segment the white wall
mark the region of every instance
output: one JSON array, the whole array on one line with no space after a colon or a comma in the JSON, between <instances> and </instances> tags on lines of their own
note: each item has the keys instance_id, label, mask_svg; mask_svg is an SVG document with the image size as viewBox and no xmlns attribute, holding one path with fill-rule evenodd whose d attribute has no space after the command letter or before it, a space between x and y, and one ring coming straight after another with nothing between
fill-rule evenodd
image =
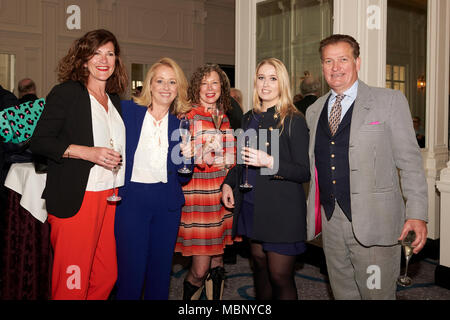
<instances>
[{"instance_id":1,"label":"white wall","mask_svg":"<svg viewBox=\"0 0 450 320\"><path fill-rule=\"evenodd\" d=\"M88 31L99 28L105 28L111 31L117 36L128 71L131 72L131 63L151 64L160 57L167 56L174 58L189 77L195 68L206 62L213 62L223 64L234 64L234 0L61 0L0 0L0 52L16 55L15 80L30 76L36 82L39 96L45 96L57 82L55 70L59 59L66 54L71 43ZM66 21L69 16L66 12L68 5L78 5L81 10L81 30L67 30Z\"/></svg>"}]
</instances>

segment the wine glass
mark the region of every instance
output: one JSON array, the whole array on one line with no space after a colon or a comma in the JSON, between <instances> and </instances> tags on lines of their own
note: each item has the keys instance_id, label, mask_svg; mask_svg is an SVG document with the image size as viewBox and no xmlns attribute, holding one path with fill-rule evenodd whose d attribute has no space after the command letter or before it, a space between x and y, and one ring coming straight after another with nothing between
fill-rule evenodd
<instances>
[{"instance_id":1,"label":"wine glass","mask_svg":"<svg viewBox=\"0 0 450 320\"><path fill-rule=\"evenodd\" d=\"M216 130L220 130L221 125L223 117L223 115L222 111L218 108L216 107L213 111L211 115L212 117L213 122L215 126Z\"/></svg>"},{"instance_id":2,"label":"wine glass","mask_svg":"<svg viewBox=\"0 0 450 320\"><path fill-rule=\"evenodd\" d=\"M217 107L212 111L211 115L216 131L219 131L220 129L223 117L223 114L221 110ZM215 136L213 136L210 141L211 143L215 140Z\"/></svg>"},{"instance_id":3,"label":"wine glass","mask_svg":"<svg viewBox=\"0 0 450 320\"><path fill-rule=\"evenodd\" d=\"M411 278L407 276L408 265L411 258L413 254L413 249L416 248L411 245L415 241L416 235L414 231L409 231L407 235L404 239L399 242L403 246L405 257L406 262L405 267L405 271L404 275L400 275L397 280L397 284L401 286L406 287L410 286L412 284L412 280Z\"/></svg>"},{"instance_id":4,"label":"wine glass","mask_svg":"<svg viewBox=\"0 0 450 320\"><path fill-rule=\"evenodd\" d=\"M113 179L113 194L107 198L108 201L113 202L117 202L121 200L122 198L117 194L116 196L116 189L115 187L116 183L117 175L121 167L119 164L112 169ZM123 155L122 146L118 145L117 146L113 146L114 151L115 151L121 154L119 155Z\"/></svg>"},{"instance_id":5,"label":"wine glass","mask_svg":"<svg viewBox=\"0 0 450 320\"><path fill-rule=\"evenodd\" d=\"M252 189L253 187L252 185L248 183L248 166L246 163L245 168L245 182L239 186L241 187L239 188L246 190ZM244 143L245 143L245 147L249 148L250 146L250 138L249 136L245 136Z\"/></svg>"},{"instance_id":6,"label":"wine glass","mask_svg":"<svg viewBox=\"0 0 450 320\"><path fill-rule=\"evenodd\" d=\"M179 130L180 128L180 135L182 139L182 143L187 145L190 141L190 135L191 137L190 131L190 127L191 121L187 118L185 117L180 120ZM188 168L187 167L185 162L184 166L178 170L179 173L184 174L190 174L192 171Z\"/></svg>"}]
</instances>

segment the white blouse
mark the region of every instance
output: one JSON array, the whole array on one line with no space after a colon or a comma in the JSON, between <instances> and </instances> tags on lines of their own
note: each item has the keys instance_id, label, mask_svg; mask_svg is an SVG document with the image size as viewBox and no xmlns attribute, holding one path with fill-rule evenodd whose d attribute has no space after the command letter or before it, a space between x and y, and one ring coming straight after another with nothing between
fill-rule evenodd
<instances>
[{"instance_id":1,"label":"white blouse","mask_svg":"<svg viewBox=\"0 0 450 320\"><path fill-rule=\"evenodd\" d=\"M148 112L146 112L142 127L140 136L137 148L135 152L132 172L131 181L142 183L158 183L160 182L167 183L167 157L169 144L168 137L168 113L159 121L155 120L153 116Z\"/></svg>"},{"instance_id":2,"label":"white blouse","mask_svg":"<svg viewBox=\"0 0 450 320\"><path fill-rule=\"evenodd\" d=\"M111 143L112 142L114 146L121 146L122 150L122 165L117 175L115 186L119 187L124 185L125 175L125 126L121 117L108 96L108 113L105 109L95 98L94 96L90 94L92 122L94 146L112 148ZM113 188L113 176L112 172L99 165L94 165L91 169L89 175L86 191L103 191Z\"/></svg>"}]
</instances>

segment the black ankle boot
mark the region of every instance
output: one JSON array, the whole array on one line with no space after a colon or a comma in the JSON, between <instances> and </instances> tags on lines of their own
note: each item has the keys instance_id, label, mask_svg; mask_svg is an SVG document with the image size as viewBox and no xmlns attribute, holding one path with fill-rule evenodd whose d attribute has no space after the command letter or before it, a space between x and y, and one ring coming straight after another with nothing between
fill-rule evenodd
<instances>
[{"instance_id":1,"label":"black ankle boot","mask_svg":"<svg viewBox=\"0 0 450 320\"><path fill-rule=\"evenodd\" d=\"M225 269L222 267L216 267L212 269L211 268L209 273L205 282L206 294L208 300L222 300L224 284L225 276Z\"/></svg>"},{"instance_id":2,"label":"black ankle boot","mask_svg":"<svg viewBox=\"0 0 450 320\"><path fill-rule=\"evenodd\" d=\"M195 300L199 300L200 297L204 286L198 287L199 286L195 286L188 281L186 280L184 280L183 285L183 300L186 301Z\"/></svg>"}]
</instances>

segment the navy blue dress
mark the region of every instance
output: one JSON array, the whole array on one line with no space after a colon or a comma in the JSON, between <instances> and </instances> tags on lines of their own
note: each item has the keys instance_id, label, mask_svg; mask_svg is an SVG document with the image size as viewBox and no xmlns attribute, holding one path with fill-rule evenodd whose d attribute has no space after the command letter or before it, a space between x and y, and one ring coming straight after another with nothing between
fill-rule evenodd
<instances>
[{"instance_id":1,"label":"navy blue dress","mask_svg":"<svg viewBox=\"0 0 450 320\"><path fill-rule=\"evenodd\" d=\"M237 234L248 237L248 238L252 239L253 222L254 214L254 196L255 192L253 188L245 192L237 224ZM306 251L306 244L302 241L298 241L300 242L288 243L261 242L264 251L274 252L285 255L298 255ZM248 171L248 183L255 186L256 181L256 177L259 173L259 168L249 166ZM246 130L258 130L261 114L254 113ZM245 179L245 172L243 175L243 179Z\"/></svg>"}]
</instances>

